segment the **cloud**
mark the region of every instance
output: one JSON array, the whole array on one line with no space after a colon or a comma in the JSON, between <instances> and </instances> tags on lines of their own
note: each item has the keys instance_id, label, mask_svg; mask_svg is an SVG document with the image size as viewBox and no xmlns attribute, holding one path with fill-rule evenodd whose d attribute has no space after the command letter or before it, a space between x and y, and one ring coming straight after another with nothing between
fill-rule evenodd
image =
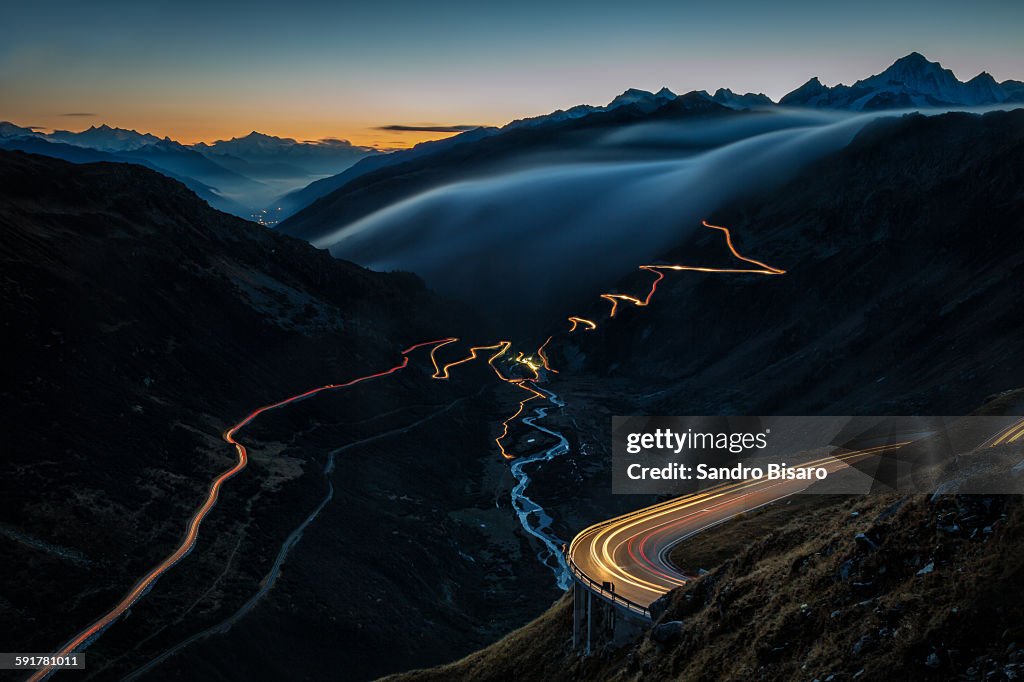
<instances>
[{"instance_id":1,"label":"cloud","mask_svg":"<svg viewBox=\"0 0 1024 682\"><path fill-rule=\"evenodd\" d=\"M456 133L475 129L483 126L477 125L395 125L378 126L377 130L403 132L451 132Z\"/></svg>"},{"instance_id":2,"label":"cloud","mask_svg":"<svg viewBox=\"0 0 1024 682\"><path fill-rule=\"evenodd\" d=\"M87 112L69 112L59 114L60 116L65 117L95 117L99 115L97 113Z\"/></svg>"}]
</instances>

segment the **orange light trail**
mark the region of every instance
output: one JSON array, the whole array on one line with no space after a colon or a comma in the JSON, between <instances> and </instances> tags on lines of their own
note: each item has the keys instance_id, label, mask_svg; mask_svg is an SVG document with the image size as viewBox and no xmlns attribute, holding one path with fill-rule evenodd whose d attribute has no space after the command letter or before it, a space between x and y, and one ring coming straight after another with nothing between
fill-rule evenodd
<instances>
[{"instance_id":1,"label":"orange light trail","mask_svg":"<svg viewBox=\"0 0 1024 682\"><path fill-rule=\"evenodd\" d=\"M533 377L525 378L506 377L494 363L508 352L512 345L510 341L503 340L494 344L469 347L467 355L457 360L442 364L437 360L437 352L443 347L459 341L457 337L451 337L440 342L431 349L430 358L435 371L431 378L439 380L448 380L450 376L450 369L478 358L481 351L496 351L487 357L487 363L501 381L508 383L532 394L520 402L517 411L502 422L502 432L494 439L502 458L509 460L515 457L505 449L503 441L508 436L510 423L516 419L523 411L526 403L539 397L543 398L544 394L533 388L530 384L539 378L538 371L540 366L520 352L513 361L529 368Z\"/></svg>"},{"instance_id":2,"label":"orange light trail","mask_svg":"<svg viewBox=\"0 0 1024 682\"><path fill-rule=\"evenodd\" d=\"M638 307L645 307L649 305L660 283L664 278L664 271L686 271L710 273L719 273L777 275L785 274L785 270L779 269L743 255L735 248L729 228L702 221L702 226L720 231L724 234L727 247L734 258L758 267L750 268L719 268L700 266L676 265L642 265L638 268L652 273L656 276L646 296L642 299L630 295L606 293L599 296L611 303L610 319L616 316L619 301L627 301ZM571 324L570 332L576 331L579 323L587 324L587 331L595 329L597 325L592 321L577 317L569 317Z\"/></svg>"},{"instance_id":3,"label":"orange light trail","mask_svg":"<svg viewBox=\"0 0 1024 682\"><path fill-rule=\"evenodd\" d=\"M580 324L584 325L587 331L591 331L596 329L597 325L594 321L584 318L576 316L572 316L567 319L572 323L569 331L571 332L575 331Z\"/></svg>"},{"instance_id":4,"label":"orange light trail","mask_svg":"<svg viewBox=\"0 0 1024 682\"><path fill-rule=\"evenodd\" d=\"M439 349L459 341L458 337L449 337L415 344L403 350L401 362L387 370L362 376L342 383L324 385L259 408L223 432L222 439L235 447L237 459L234 465L214 478L204 500L189 521L184 537L175 550L147 573L113 608L70 640L55 656L66 656L112 623L134 604L158 579L191 551L196 542L201 524L216 504L220 490L224 483L245 468L248 462L248 450L236 437L239 431L265 412L297 402L325 391L347 388L363 382L393 374L407 367L409 363L408 353L430 345L429 357L434 370L431 379L449 380L451 368L479 359L481 351L496 351L488 356L487 363L499 379L529 393L519 404L516 412L502 422L502 433L494 440L503 458L509 461L515 457L505 449L503 441L509 434L510 423L521 415L527 402L547 396L534 387L540 368L555 373L544 350L553 339L549 336L536 352L542 364L520 352L512 362L528 367L532 376L519 378L505 376L494 363L510 350L512 343L506 339L490 345L472 346L465 357L443 364L437 360ZM752 273L779 276L783 271L742 255L734 248L729 229L702 221L704 226L723 232L729 249L736 258L759 267L743 269L725 269L678 265L644 265L639 267L657 275L646 297L641 299L622 294L602 294L612 305L611 317L615 316L619 300L625 300L642 307L648 305L664 275L662 270L726 273ZM585 318L575 316L567 318L572 324L570 333L582 326L588 331L596 330L598 323ZM55 668L51 666L36 671L28 681L35 682L48 676ZM1016 432L1010 440L1015 440L1022 433Z\"/></svg>"},{"instance_id":5,"label":"orange light trail","mask_svg":"<svg viewBox=\"0 0 1024 682\"><path fill-rule=\"evenodd\" d=\"M538 357L541 359L543 368L548 371L556 374L559 372L550 366L548 358L544 352L545 347L549 344L553 337L549 336L545 342L538 348L537 353Z\"/></svg>"},{"instance_id":6,"label":"orange light trail","mask_svg":"<svg viewBox=\"0 0 1024 682\"><path fill-rule=\"evenodd\" d=\"M1006 428L988 441L990 447L995 447L1006 444L1011 444L1024 437L1024 420L1020 420Z\"/></svg>"},{"instance_id":7,"label":"orange light trail","mask_svg":"<svg viewBox=\"0 0 1024 682\"><path fill-rule=\"evenodd\" d=\"M432 350L430 357L436 372L432 376L433 379L446 380L450 378L449 370L453 367L469 362L479 357L478 351L487 350L497 350L498 352L491 356L488 360L488 364L493 367L493 361L505 353L511 346L511 342L507 341L501 341L491 345L470 347L468 356L461 359L440 366L436 358L436 351L443 346L458 342L458 338L453 337L446 340Z\"/></svg>"},{"instance_id":8,"label":"orange light trail","mask_svg":"<svg viewBox=\"0 0 1024 682\"><path fill-rule=\"evenodd\" d=\"M409 361L408 354L419 348L432 345L444 344L448 341L444 339L413 344L401 352L402 358L400 363L386 370L366 375L341 383L324 385L256 409L223 433L222 439L234 446L237 457L235 464L214 478L203 501L191 518L181 541L174 551L146 573L113 608L75 636L55 656L65 656L73 652L112 623L126 611L165 573L188 554L195 545L201 525L217 502L223 484L244 469L248 463L248 452L245 446L235 438L239 431L263 413L304 399L325 391L346 388L374 379L391 375L407 367ZM53 666L38 669L29 679L30 682L40 681L54 670Z\"/></svg>"}]
</instances>

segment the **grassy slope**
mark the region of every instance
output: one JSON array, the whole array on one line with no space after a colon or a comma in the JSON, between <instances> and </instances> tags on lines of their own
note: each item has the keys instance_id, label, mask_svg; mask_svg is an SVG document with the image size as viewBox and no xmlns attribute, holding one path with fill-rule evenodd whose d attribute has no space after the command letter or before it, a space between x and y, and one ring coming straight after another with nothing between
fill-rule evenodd
<instances>
[{"instance_id":1,"label":"grassy slope","mask_svg":"<svg viewBox=\"0 0 1024 682\"><path fill-rule=\"evenodd\" d=\"M1006 679L1023 671L1024 603L1019 585L1024 577L1024 510L1019 497L948 495L937 498L882 494L868 497L801 499L731 521L683 545L674 557L695 564L722 562L710 573L671 594L670 604L658 623L682 620L682 634L659 643L650 633L621 650L604 649L584 660L571 652L571 598L562 598L538 619L487 648L446 666L388 677L391 682L470 680L809 679ZM1021 398L992 402L984 412L1002 412ZM871 538L877 549L855 539L860 532Z\"/></svg>"}]
</instances>

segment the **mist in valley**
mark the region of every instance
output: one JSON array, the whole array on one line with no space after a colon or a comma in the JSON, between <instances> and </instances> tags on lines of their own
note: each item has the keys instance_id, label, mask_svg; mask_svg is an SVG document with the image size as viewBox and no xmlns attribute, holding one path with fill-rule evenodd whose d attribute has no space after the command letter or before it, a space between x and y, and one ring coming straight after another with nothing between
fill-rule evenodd
<instances>
[{"instance_id":1,"label":"mist in valley","mask_svg":"<svg viewBox=\"0 0 1024 682\"><path fill-rule=\"evenodd\" d=\"M619 278L682 243L723 205L748 193L777 188L804 166L847 145L865 125L881 117L898 116L908 112L852 113L773 109L711 119L638 124L602 133L583 147L523 157L495 173L435 188L399 202L339 228L314 243L335 255L379 271L405 270L417 273L441 294L465 300L519 325L566 313L574 303L607 290Z\"/></svg>"}]
</instances>

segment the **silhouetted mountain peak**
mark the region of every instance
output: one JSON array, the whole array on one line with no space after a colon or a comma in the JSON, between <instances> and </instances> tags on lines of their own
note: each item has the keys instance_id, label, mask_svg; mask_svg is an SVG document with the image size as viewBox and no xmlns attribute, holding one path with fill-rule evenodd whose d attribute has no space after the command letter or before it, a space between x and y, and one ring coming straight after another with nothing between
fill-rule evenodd
<instances>
[{"instance_id":1,"label":"silhouetted mountain peak","mask_svg":"<svg viewBox=\"0 0 1024 682\"><path fill-rule=\"evenodd\" d=\"M954 89L961 84L951 70L945 69L937 62L930 61L919 53L914 52L897 60L889 67L879 74L856 82L853 86L873 86L898 85L927 94L932 94L928 91L942 92Z\"/></svg>"},{"instance_id":2,"label":"silhouetted mountain peak","mask_svg":"<svg viewBox=\"0 0 1024 682\"><path fill-rule=\"evenodd\" d=\"M781 104L861 110L901 107L932 107L952 105L973 106L1001 103L1014 97L1013 88L998 83L988 74L983 72L966 83L959 80L952 71L943 67L940 63L931 61L919 52L911 52L878 74L856 81L852 86L838 85L831 87L824 86L816 77L780 99Z\"/></svg>"},{"instance_id":3,"label":"silhouetted mountain peak","mask_svg":"<svg viewBox=\"0 0 1024 682\"><path fill-rule=\"evenodd\" d=\"M676 99L676 94L663 86L656 94L642 89L630 88L626 90L621 94L616 97L607 105L606 109L613 109L622 106L636 106L645 111L650 111L661 106L667 102Z\"/></svg>"},{"instance_id":4,"label":"silhouetted mountain peak","mask_svg":"<svg viewBox=\"0 0 1024 682\"><path fill-rule=\"evenodd\" d=\"M745 108L757 106L764 106L773 104L772 100L767 96L762 93L750 93L738 94L727 88L719 88L711 98L714 102L733 108Z\"/></svg>"}]
</instances>

